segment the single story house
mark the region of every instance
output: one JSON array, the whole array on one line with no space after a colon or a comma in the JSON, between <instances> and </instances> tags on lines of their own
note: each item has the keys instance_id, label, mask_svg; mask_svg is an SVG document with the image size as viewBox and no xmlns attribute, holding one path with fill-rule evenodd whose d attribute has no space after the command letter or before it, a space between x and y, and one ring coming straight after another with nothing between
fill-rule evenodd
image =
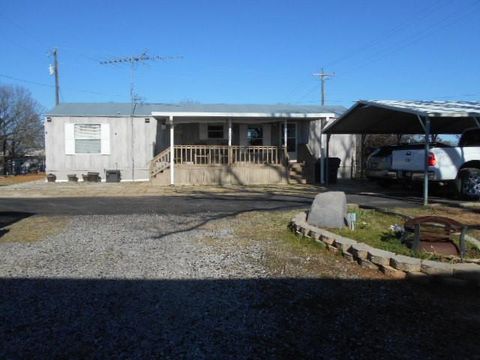
<instances>
[{"instance_id":1,"label":"single story house","mask_svg":"<svg viewBox=\"0 0 480 360\"><path fill-rule=\"evenodd\" d=\"M340 106L259 105L209 104L186 103L174 104L141 104L115 103L62 103L47 113L45 123L46 159L46 172L56 175L57 181L67 181L69 175L75 175L82 181L82 175L88 172L98 172L104 181L107 170L119 170L122 181L150 181L161 184L259 184L324 180L325 174L318 174L320 167L314 165L326 158L326 142L321 130L346 110ZM339 173L340 177L350 177L354 172L356 141L355 135L339 135L330 139L329 156L341 158Z\"/></svg>"}]
</instances>

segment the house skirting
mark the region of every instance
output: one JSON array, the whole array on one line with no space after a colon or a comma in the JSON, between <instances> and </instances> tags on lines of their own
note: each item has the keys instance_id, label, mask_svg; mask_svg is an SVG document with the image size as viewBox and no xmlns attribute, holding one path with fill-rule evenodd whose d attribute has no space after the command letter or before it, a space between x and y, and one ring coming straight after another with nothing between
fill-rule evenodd
<instances>
[{"instance_id":1,"label":"house skirting","mask_svg":"<svg viewBox=\"0 0 480 360\"><path fill-rule=\"evenodd\" d=\"M175 185L245 185L268 184L282 184L287 183L287 175L285 167L281 165L271 165L267 164L261 165L248 165L243 165L182 165L175 165ZM160 185L170 185L170 168L161 173L157 174L152 180L153 183Z\"/></svg>"}]
</instances>

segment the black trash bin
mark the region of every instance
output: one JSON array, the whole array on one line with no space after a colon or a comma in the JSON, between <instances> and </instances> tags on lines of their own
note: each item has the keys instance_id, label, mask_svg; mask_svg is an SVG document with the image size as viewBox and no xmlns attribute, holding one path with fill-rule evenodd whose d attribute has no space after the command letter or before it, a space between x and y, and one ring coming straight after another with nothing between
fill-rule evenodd
<instances>
[{"instance_id":1,"label":"black trash bin","mask_svg":"<svg viewBox=\"0 0 480 360\"><path fill-rule=\"evenodd\" d=\"M341 162L340 158L334 157L329 157L327 161L328 161L328 182L329 184L333 184L337 183L337 176L339 167Z\"/></svg>"},{"instance_id":2,"label":"black trash bin","mask_svg":"<svg viewBox=\"0 0 480 360\"><path fill-rule=\"evenodd\" d=\"M120 182L121 178L120 170L106 170L106 182Z\"/></svg>"},{"instance_id":3,"label":"black trash bin","mask_svg":"<svg viewBox=\"0 0 480 360\"><path fill-rule=\"evenodd\" d=\"M88 172L86 178L88 182L99 182L101 180L98 172Z\"/></svg>"}]
</instances>

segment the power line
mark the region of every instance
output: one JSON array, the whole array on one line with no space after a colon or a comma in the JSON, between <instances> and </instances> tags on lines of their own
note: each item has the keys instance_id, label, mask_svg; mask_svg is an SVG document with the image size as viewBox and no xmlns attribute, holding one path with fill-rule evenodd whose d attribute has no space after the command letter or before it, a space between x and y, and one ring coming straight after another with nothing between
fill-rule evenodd
<instances>
[{"instance_id":1,"label":"power line","mask_svg":"<svg viewBox=\"0 0 480 360\"><path fill-rule=\"evenodd\" d=\"M8 79L15 81L44 87L52 88L56 87L54 85L38 82L19 78L4 74L0 74L0 77ZM96 95L111 95L105 93L87 90L68 87L64 87L64 89L72 91L86 93ZM121 96L117 94L113 96Z\"/></svg>"},{"instance_id":2,"label":"power line","mask_svg":"<svg viewBox=\"0 0 480 360\"><path fill-rule=\"evenodd\" d=\"M438 5L442 2L439 0L432 6L427 6L421 9L417 12L415 12L414 19L410 18L406 21L401 22L387 31L382 33L382 36L367 42L362 45L354 50L347 53L342 56L338 57L332 61L326 64L327 68L337 64L356 56L357 54L369 49L374 49L375 47L382 46L381 44L386 40L392 37L396 34L401 30L410 25L420 20L424 23L426 18L431 16L440 9L445 6L449 3L448 1L444 2L439 7Z\"/></svg>"}]
</instances>

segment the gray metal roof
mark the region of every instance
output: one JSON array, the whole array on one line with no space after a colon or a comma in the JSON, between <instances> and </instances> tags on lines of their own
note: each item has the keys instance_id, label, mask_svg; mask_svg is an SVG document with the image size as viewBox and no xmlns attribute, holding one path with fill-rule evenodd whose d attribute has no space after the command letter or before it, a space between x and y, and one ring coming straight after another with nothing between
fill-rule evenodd
<instances>
[{"instance_id":1,"label":"gray metal roof","mask_svg":"<svg viewBox=\"0 0 480 360\"><path fill-rule=\"evenodd\" d=\"M374 100L372 101L361 101L365 104L380 106L384 106L392 109L414 113L422 116L437 117L457 117L480 116L480 102L454 101L416 101L394 100Z\"/></svg>"},{"instance_id":2,"label":"gray metal roof","mask_svg":"<svg viewBox=\"0 0 480 360\"><path fill-rule=\"evenodd\" d=\"M252 113L271 114L303 114L332 113L336 115L340 115L347 109L342 106L293 105L285 104L264 105L258 104L210 104L188 103L180 103L176 104L137 104L135 110L134 116L151 116L152 112L169 113L192 113L192 117L194 113L225 113L248 114ZM50 110L46 115L52 116L129 116L131 109L130 103L62 103Z\"/></svg>"},{"instance_id":3,"label":"gray metal roof","mask_svg":"<svg viewBox=\"0 0 480 360\"><path fill-rule=\"evenodd\" d=\"M439 134L460 134L467 128L477 126L477 120L480 121L480 102L454 101L414 101L392 100L376 100L370 101L362 100L359 101L334 122L327 126L324 132L332 134L423 134L424 130L418 117L429 117L431 124L431 132Z\"/></svg>"}]
</instances>

